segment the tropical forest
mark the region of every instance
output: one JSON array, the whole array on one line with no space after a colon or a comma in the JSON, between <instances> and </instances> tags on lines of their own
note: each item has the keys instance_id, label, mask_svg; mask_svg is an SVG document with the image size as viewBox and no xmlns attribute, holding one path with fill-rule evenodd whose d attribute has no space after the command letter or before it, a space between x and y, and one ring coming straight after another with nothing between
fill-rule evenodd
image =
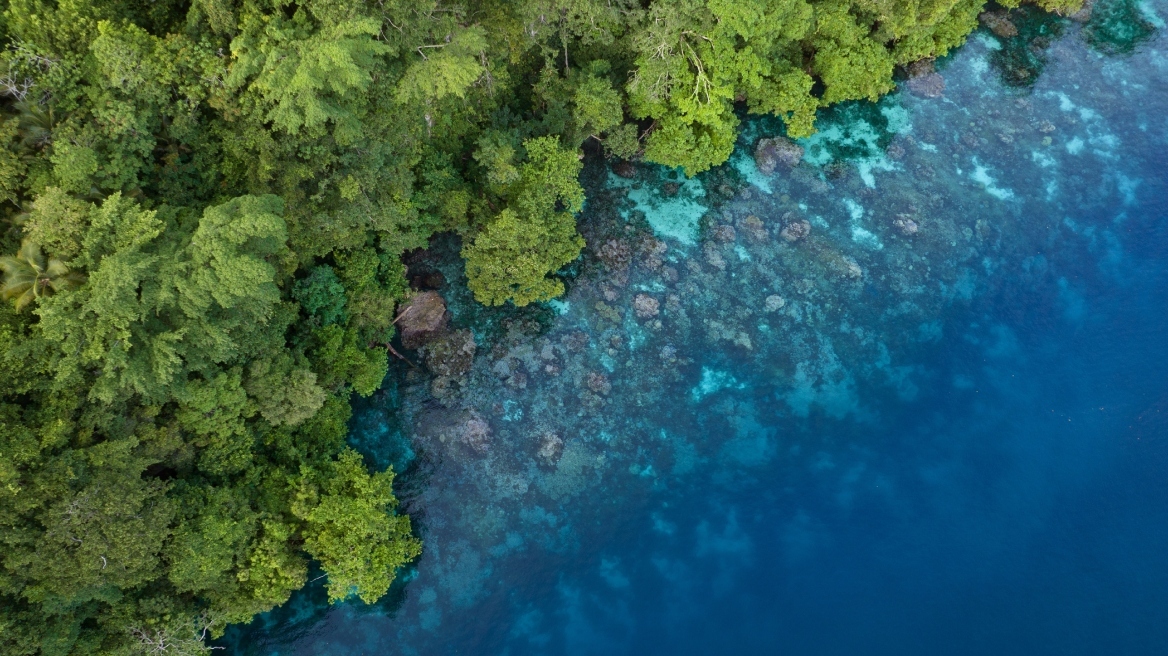
<instances>
[{"instance_id":1,"label":"tropical forest","mask_svg":"<svg viewBox=\"0 0 1168 656\"><path fill-rule=\"evenodd\" d=\"M1018 198L1047 183L1020 181L988 154L1031 138L988 123L1036 106L1064 51L1132 67L1159 27L1154 10L1126 0L1055 0L576 0L2 0L0 40L0 654L7 656L428 653L602 653L557 639L506 652L504 601L518 553L633 553L594 532L640 495L728 481L772 466L783 438L739 396L781 380L769 402L810 443L847 422L878 433L871 407L911 402L902 376L899 401L850 369L892 372L902 352L923 353L950 338L947 309L991 288L1058 264L1050 226ZM342 643L364 617L381 622L366 647L253 647L290 627L324 621ZM1033 118L1035 149L1104 123L1076 108L1065 128L1054 99L1049 130ZM692 514L644 531L666 537L679 523L703 534L706 515L746 523L745 511L701 511L694 501L667 502ZM607 596L637 586L630 555L598 561ZM632 418L718 405L711 423L634 425ZM900 272L942 281L903 306L893 262ZM404 424L400 459L368 446L373 423L381 433ZM443 644L461 613L479 616L487 633ZM1109 147L1096 131L1066 146L1064 157ZM743 452L746 415L770 446ZM939 187L953 165L973 191ZM697 546L704 561L748 557ZM992 63L963 73L964 49ZM446 647L405 648L416 634ZM1097 188L1077 177L1058 189ZM839 453L817 441L805 453ZM1026 166L1048 166L1026 151Z\"/></svg>"}]
</instances>

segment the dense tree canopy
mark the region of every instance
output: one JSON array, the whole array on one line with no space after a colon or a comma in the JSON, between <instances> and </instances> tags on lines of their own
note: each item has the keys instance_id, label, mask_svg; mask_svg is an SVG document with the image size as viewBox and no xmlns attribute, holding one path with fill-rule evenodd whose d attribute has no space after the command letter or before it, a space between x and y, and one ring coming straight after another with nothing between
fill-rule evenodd
<instances>
[{"instance_id":1,"label":"dense tree canopy","mask_svg":"<svg viewBox=\"0 0 1168 656\"><path fill-rule=\"evenodd\" d=\"M331 599L377 600L421 547L392 493L393 471L373 472L345 443L351 394L369 395L382 385L397 305L410 295L401 256L443 230L461 234L469 284L479 302L494 305L548 300L564 291L555 274L584 247L574 222L585 201L578 180L585 145L604 156L656 162L695 174L726 161L735 143L739 109L778 116L793 137L813 133L816 109L846 99L874 99L893 88L893 68L947 52L965 40L986 0L154 0L5 0L0 28L6 46L0 59L0 198L3 220L0 325L0 654L196 653L225 627L281 604L306 581L310 559L320 563ZM1074 11L1080 0L1038 0L1045 10Z\"/></svg>"}]
</instances>

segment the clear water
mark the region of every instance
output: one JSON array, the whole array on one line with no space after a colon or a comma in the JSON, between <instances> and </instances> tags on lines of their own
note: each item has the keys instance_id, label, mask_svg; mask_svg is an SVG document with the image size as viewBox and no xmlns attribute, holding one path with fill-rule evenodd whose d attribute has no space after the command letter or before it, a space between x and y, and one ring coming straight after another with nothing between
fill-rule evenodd
<instances>
[{"instance_id":1,"label":"clear water","mask_svg":"<svg viewBox=\"0 0 1168 656\"><path fill-rule=\"evenodd\" d=\"M1168 41L1163 35L1164 4L1126 3L1143 22L1133 47L1100 47L1067 20L1052 43L1029 44L1042 72L1024 86L1000 64L1003 44L983 33L939 66L948 87L940 100L897 94L876 105L844 107L827 116L801 167L762 177L749 158L751 141L774 127L752 122L732 163L672 192L671 173L645 169L629 182L595 166L586 172L591 198L581 225L590 246L562 303L503 313L476 308L461 289L451 244L437 244L430 265L444 270L456 326L473 328L480 349L471 373L444 381L402 364L398 383L357 409L353 442L379 464L398 467L400 495L426 542L426 552L379 606L326 606L319 580L283 607L227 634L229 654L1060 654L1154 654L1168 651L1168 165ZM783 225L810 222L811 235L790 245L780 234ZM481 420L491 428L486 439L466 427Z\"/></svg>"}]
</instances>

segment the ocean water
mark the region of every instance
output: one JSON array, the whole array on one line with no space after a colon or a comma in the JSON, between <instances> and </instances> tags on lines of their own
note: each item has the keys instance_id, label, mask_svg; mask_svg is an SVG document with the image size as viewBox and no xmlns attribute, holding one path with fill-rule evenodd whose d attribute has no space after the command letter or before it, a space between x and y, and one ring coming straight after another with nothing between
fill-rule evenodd
<instances>
[{"instance_id":1,"label":"ocean water","mask_svg":"<svg viewBox=\"0 0 1168 656\"><path fill-rule=\"evenodd\" d=\"M442 363L400 367L384 390L356 408L352 440L373 462L399 470L398 491L427 548L380 604L327 606L319 579L281 608L229 632L220 645L238 655L377 654L920 654L1168 654L1168 41L1163 30L1168 5L1101 0L1090 23L1025 17L1018 43L981 32L937 67L946 89L937 99L899 92L876 104L854 104L826 112L800 166L763 176L751 159L755 138L776 134L777 126L752 120L731 163L692 181L646 166L626 180L594 161L584 174L590 198L580 224L590 248L571 270L568 295L546 306L497 311L474 306L461 284L454 244L441 239L411 262L411 270L440 269L456 329L471 331L478 348L470 371L436 377Z\"/></svg>"}]
</instances>

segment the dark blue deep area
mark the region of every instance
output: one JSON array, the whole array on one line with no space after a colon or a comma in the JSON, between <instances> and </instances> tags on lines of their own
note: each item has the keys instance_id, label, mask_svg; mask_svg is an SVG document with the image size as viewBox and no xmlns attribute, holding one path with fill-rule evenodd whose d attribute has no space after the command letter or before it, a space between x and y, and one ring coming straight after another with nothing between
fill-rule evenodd
<instances>
[{"instance_id":1,"label":"dark blue deep area","mask_svg":"<svg viewBox=\"0 0 1168 656\"><path fill-rule=\"evenodd\" d=\"M869 458L881 476L855 472L856 484L842 487L838 477L791 482L786 471L682 500L674 519L681 527L673 540L621 536L640 553L672 559L680 580L664 583L659 570L647 562L633 574L628 610L596 632L629 636L628 649L583 636L575 653L994 654L1157 654L1168 650L1168 380L1165 267L1168 250L1160 250L1138 283L1123 289L1099 289L1087 302L1091 319L1079 326L1051 323L1048 316L1014 312L996 317L1018 342L1009 352L989 355L984 347L963 339L938 357L943 371L973 379L972 390L942 384L902 416L871 432ZM610 604L604 591L591 598L598 609Z\"/></svg>"},{"instance_id":2,"label":"dark blue deep area","mask_svg":"<svg viewBox=\"0 0 1168 656\"><path fill-rule=\"evenodd\" d=\"M784 467L750 472L745 480L708 481L679 494L664 519L678 527L673 535L645 531L643 517L609 537L601 553L621 562L628 585L595 576L581 580L566 573L554 590L547 586L548 572L531 573L565 628L563 639L549 635L514 653L631 654L1159 654L1168 651L1168 276L1168 242L1162 229L1129 237L1144 243L1143 261L1126 284L1102 283L1084 299L1086 319L1075 323L1048 311L1060 305L1059 288L1033 290L989 311L966 335L948 341L936 356L937 386L897 416L867 429L867 448L852 459L808 475ZM585 553L564 570L596 570L596 554ZM1162 201L1143 208L1164 217Z\"/></svg>"},{"instance_id":3,"label":"dark blue deep area","mask_svg":"<svg viewBox=\"0 0 1168 656\"><path fill-rule=\"evenodd\" d=\"M951 286L963 266L979 276L968 296L928 305L928 293L914 298L938 334L891 353L891 362L910 371L915 396L874 381L885 375L844 352L836 318L820 334L835 341L843 370L856 372L852 409L833 414L829 399L801 413L790 400L791 370L783 341L760 327L751 351L669 327L679 310L666 310L656 335L627 313L620 338L650 354L648 366L606 363L613 388L603 412L548 409L548 399L579 392L533 374L521 392L488 375L470 379L485 391L465 397L495 430L488 457L466 450L406 470L398 486L428 551L379 604L327 606L318 580L284 606L227 635L228 653L279 656L318 654L665 655L1168 655L1168 117L1168 60L1162 35L1128 59L1106 60L1071 37L1032 95L984 83L985 39L971 44L946 71L951 102L905 100L915 128L906 161L877 171L875 191L821 177L835 188L808 203L861 199L865 225L889 246L868 260L845 228L829 236L861 262L870 283L862 296L815 297L815 303L855 303L844 319L891 343L902 327L880 314L900 301L888 280L908 267L890 253L906 240L874 222L898 202L885 191L898 175L913 187L914 150L939 173L919 182L937 197L967 194L922 219L922 236L952 221L954 237L904 251ZM429 444L411 443L407 393L393 387L354 416L354 442L373 458L403 464ZM548 334L592 331L584 361L596 372L609 339L589 313L600 292L581 282L568 298L574 308ZM690 312L729 321L734 315L715 308L718 272L699 266L688 280L705 294ZM530 454L549 430L568 444L554 472ZM986 140L960 136L972 112L990 115L999 107L1022 108L983 129ZM764 249L794 249L776 238L737 261L729 244L725 255L744 281ZM655 353L665 343L693 359L670 380ZM598 473L564 478L573 439L587 459ZM480 369L491 373L505 360L479 340ZM771 290L742 290L743 304L758 310ZM526 478L518 492L485 478L501 473ZM632 438L598 438L596 426L617 426ZM666 263L704 256L671 245ZM699 395L709 370L732 377ZM661 388L649 406L633 404L637 390ZM977 254L959 260L961 226ZM735 216L763 212L739 197ZM780 321L759 311L741 325ZM634 273L632 288L661 290ZM995 243L981 221L1004 227Z\"/></svg>"}]
</instances>

